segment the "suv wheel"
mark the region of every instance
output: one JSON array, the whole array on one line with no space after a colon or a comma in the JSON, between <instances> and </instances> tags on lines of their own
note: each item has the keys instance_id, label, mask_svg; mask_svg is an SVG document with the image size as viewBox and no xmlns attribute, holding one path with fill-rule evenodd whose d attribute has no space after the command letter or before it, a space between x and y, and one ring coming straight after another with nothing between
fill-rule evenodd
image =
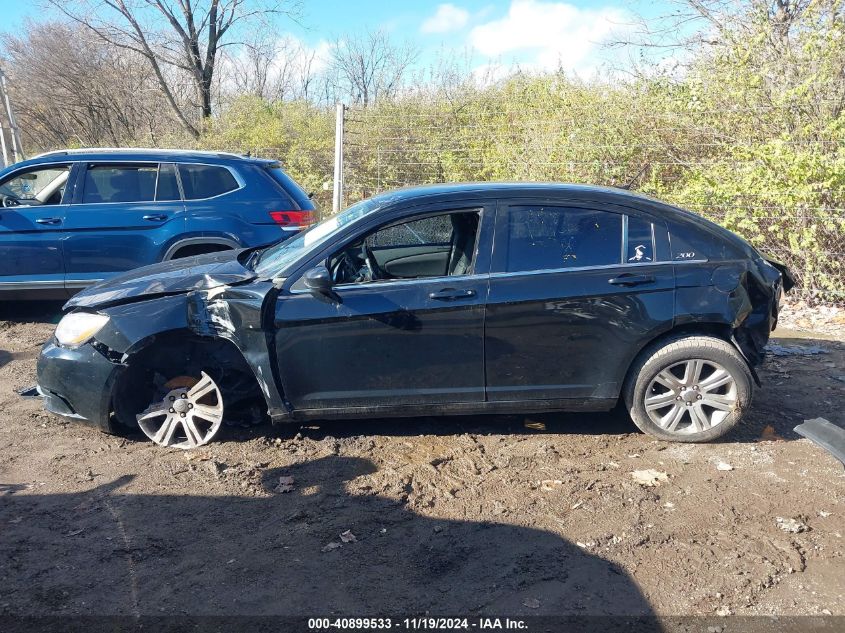
<instances>
[{"instance_id":1,"label":"suv wheel","mask_svg":"<svg viewBox=\"0 0 845 633\"><path fill-rule=\"evenodd\" d=\"M633 368L625 388L624 396L626 405L634 422L643 432L663 440L683 442L706 442L723 436L738 424L752 399L752 377L746 362L732 345L721 339L705 336L689 336L665 342L643 355L643 359Z\"/></svg>"}]
</instances>

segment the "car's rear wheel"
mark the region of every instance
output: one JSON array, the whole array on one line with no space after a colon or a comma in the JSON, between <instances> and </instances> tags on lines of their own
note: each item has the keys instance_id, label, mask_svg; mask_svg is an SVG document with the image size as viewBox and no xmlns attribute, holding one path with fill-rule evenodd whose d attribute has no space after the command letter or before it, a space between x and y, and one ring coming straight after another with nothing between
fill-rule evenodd
<instances>
[{"instance_id":1,"label":"car's rear wheel","mask_svg":"<svg viewBox=\"0 0 845 633\"><path fill-rule=\"evenodd\" d=\"M746 362L732 345L721 339L705 336L689 336L668 341L647 351L633 369L626 386L624 398L632 419L642 431L663 440L686 442L706 442L723 436L738 424L750 404L752 395L752 377Z\"/></svg>"},{"instance_id":2,"label":"car's rear wheel","mask_svg":"<svg viewBox=\"0 0 845 633\"><path fill-rule=\"evenodd\" d=\"M218 433L222 425L224 409L222 392L216 382L206 372L200 372L200 377L180 376L165 383L166 394L158 398L136 417L139 426L146 436L158 445L183 449L192 449L210 442Z\"/></svg>"}]
</instances>

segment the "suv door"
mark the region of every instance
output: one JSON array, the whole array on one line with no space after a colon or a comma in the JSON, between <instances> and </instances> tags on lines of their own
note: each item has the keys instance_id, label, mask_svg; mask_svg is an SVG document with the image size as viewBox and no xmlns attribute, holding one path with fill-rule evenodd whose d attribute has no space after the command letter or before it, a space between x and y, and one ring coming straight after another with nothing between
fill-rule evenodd
<instances>
[{"instance_id":1,"label":"suv door","mask_svg":"<svg viewBox=\"0 0 845 633\"><path fill-rule=\"evenodd\" d=\"M487 396L490 401L565 399L616 399L629 362L642 346L660 332L670 329L673 321L674 277L672 262L664 261L668 252L665 224L628 209L577 202L529 200L512 202L499 211L486 319L486 362Z\"/></svg>"},{"instance_id":2,"label":"suv door","mask_svg":"<svg viewBox=\"0 0 845 633\"><path fill-rule=\"evenodd\" d=\"M70 195L67 186L71 172L71 164L48 164L18 170L10 174L0 182L0 199L3 205L0 209L0 289L8 290L53 289L63 289L64 274L61 239L62 233L62 224L68 208L67 202Z\"/></svg>"},{"instance_id":3,"label":"suv door","mask_svg":"<svg viewBox=\"0 0 845 633\"><path fill-rule=\"evenodd\" d=\"M174 236L183 234L185 229L185 210L174 164L168 163L131 163L97 162L84 165L76 195L65 220L64 255L67 288L79 288L118 272L157 262L166 245Z\"/></svg>"},{"instance_id":4,"label":"suv door","mask_svg":"<svg viewBox=\"0 0 845 633\"><path fill-rule=\"evenodd\" d=\"M453 204L447 209L428 210L357 234L310 263L327 265L335 281L333 297L312 294L300 279L305 270L291 277L278 301L275 314L276 350L285 395L295 408L306 411L374 407L395 410L410 406L482 402L484 398L484 300L487 292L490 241L495 207ZM367 260L379 273L372 275Z\"/></svg>"}]
</instances>

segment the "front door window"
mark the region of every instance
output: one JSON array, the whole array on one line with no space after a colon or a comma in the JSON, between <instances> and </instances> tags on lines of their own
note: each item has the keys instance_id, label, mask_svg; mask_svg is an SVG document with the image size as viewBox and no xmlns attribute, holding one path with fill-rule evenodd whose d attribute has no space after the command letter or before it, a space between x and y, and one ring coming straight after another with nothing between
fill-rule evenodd
<instances>
[{"instance_id":1,"label":"front door window","mask_svg":"<svg viewBox=\"0 0 845 633\"><path fill-rule=\"evenodd\" d=\"M70 166L54 165L47 167L30 170L16 174L4 181L0 187L0 200L4 206L39 206L60 204L64 193L70 170Z\"/></svg>"},{"instance_id":2,"label":"front door window","mask_svg":"<svg viewBox=\"0 0 845 633\"><path fill-rule=\"evenodd\" d=\"M471 272L474 256L479 223L479 212L471 211L429 216L384 227L350 244L329 259L329 268L335 285L359 284L379 280L393 280L466 275Z\"/></svg>"}]
</instances>

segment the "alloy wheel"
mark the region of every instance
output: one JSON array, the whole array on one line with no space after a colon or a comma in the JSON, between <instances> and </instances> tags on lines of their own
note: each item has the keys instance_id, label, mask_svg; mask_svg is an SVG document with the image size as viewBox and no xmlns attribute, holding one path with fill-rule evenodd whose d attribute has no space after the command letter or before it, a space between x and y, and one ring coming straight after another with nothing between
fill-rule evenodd
<instances>
[{"instance_id":1,"label":"alloy wheel","mask_svg":"<svg viewBox=\"0 0 845 633\"><path fill-rule=\"evenodd\" d=\"M736 381L727 369L717 362L703 359L690 359L669 366L662 370L653 378L645 392L644 407L651 421L666 432L682 435L705 432L721 423L737 408L738 398Z\"/></svg>"},{"instance_id":2,"label":"alloy wheel","mask_svg":"<svg viewBox=\"0 0 845 633\"><path fill-rule=\"evenodd\" d=\"M221 391L213 379L202 371L200 379L190 388L182 386L171 389L162 400L152 403L147 409L136 416L140 428L155 444L183 449L191 449L206 444L213 439L221 427L224 409Z\"/></svg>"}]
</instances>

